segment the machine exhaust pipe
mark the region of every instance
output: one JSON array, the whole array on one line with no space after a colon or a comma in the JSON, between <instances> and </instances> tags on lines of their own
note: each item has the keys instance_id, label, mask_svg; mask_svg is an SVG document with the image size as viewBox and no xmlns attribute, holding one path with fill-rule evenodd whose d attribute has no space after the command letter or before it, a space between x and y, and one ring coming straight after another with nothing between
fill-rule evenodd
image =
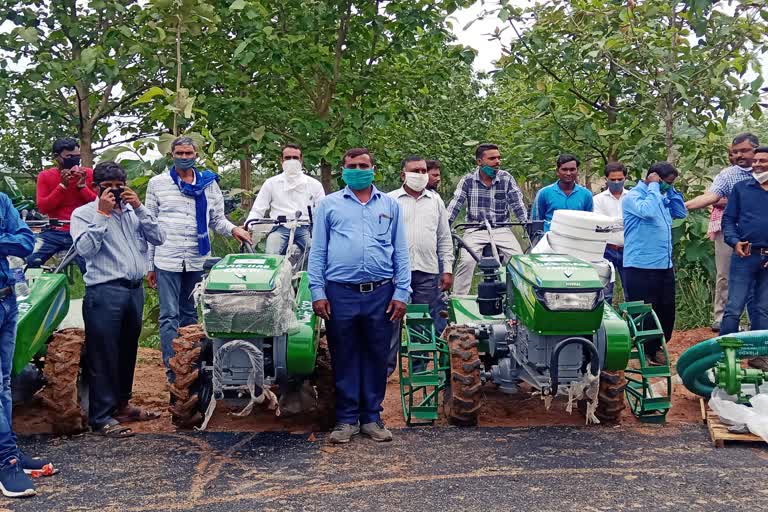
<instances>
[{"instance_id":1,"label":"machine exhaust pipe","mask_svg":"<svg viewBox=\"0 0 768 512\"><path fill-rule=\"evenodd\" d=\"M578 344L587 349L590 355L588 363L590 366L590 371L593 376L598 376L600 371L599 359L599 355L595 346L591 341L581 337L571 337L560 341L555 347L552 353L550 361L550 372L551 384L550 393L553 397L557 392L559 385L559 360L560 352L567 346L573 344Z\"/></svg>"}]
</instances>

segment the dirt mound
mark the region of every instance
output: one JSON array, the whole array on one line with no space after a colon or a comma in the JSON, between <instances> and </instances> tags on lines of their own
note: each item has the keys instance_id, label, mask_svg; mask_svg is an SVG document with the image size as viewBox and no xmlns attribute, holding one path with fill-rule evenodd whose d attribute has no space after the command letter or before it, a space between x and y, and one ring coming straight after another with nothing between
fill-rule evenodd
<instances>
[{"instance_id":1,"label":"dirt mound","mask_svg":"<svg viewBox=\"0 0 768 512\"><path fill-rule=\"evenodd\" d=\"M578 413L568 414L565 410L566 400L562 398L555 399L548 411L540 397L527 393L528 389L521 385L522 394L506 395L488 383L482 387L483 402L478 419L478 425L484 427L524 427L546 425L584 425L584 418ZM131 424L131 428L138 432L175 432L168 410L169 392L160 351L140 347L136 371L132 403L162 414L158 420ZM224 403L220 403L208 427L212 431L275 431L304 432L321 431L328 428L328 419L316 415L309 417L276 417L271 412L258 409L248 417L237 417L230 414L239 410L238 406L230 408ZM14 428L19 434L49 433L54 431L52 423L45 413L40 401L14 408ZM673 406L667 418L669 424L698 423L700 419L699 398L680 385L675 385L672 398ZM397 372L389 379L382 416L387 425L396 428L405 426L400 399ZM715 336L708 328L676 332L668 347L673 363L681 353L693 344ZM321 378L314 382L322 396L333 395L329 379L330 367L325 356L322 360L325 367ZM642 426L627 409L620 420L625 425ZM437 424L448 425L442 417ZM332 408L324 408L323 414L327 415ZM189 336L185 330L181 336Z\"/></svg>"}]
</instances>

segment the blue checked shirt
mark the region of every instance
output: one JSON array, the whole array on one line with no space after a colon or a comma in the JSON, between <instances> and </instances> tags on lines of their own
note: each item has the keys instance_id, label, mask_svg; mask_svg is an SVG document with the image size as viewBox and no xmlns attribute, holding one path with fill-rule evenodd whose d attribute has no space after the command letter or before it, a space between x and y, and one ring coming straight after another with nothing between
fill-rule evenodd
<instances>
[{"instance_id":1,"label":"blue checked shirt","mask_svg":"<svg viewBox=\"0 0 768 512\"><path fill-rule=\"evenodd\" d=\"M0 193L0 289L16 284L10 272L7 256L15 256L23 259L30 255L34 249L35 241L34 235L27 225L21 219L18 212L14 207L9 197L5 193Z\"/></svg>"},{"instance_id":2,"label":"blue checked shirt","mask_svg":"<svg viewBox=\"0 0 768 512\"><path fill-rule=\"evenodd\" d=\"M528 214L524 202L522 192L511 174L503 170L498 170L490 188L481 182L479 167L472 173L464 176L459 183L452 199L448 207L449 223L452 224L463 206L467 203L466 222L481 222L484 218L489 220L493 225L510 221L510 211L512 211L520 222L528 221Z\"/></svg>"},{"instance_id":3,"label":"blue checked shirt","mask_svg":"<svg viewBox=\"0 0 768 512\"><path fill-rule=\"evenodd\" d=\"M752 170L751 168L746 169L735 165L723 169L715 178L710 188L710 192L714 193L721 197L728 197L731 193L735 184L753 177Z\"/></svg>"},{"instance_id":4,"label":"blue checked shirt","mask_svg":"<svg viewBox=\"0 0 768 512\"><path fill-rule=\"evenodd\" d=\"M86 261L85 285L92 286L119 279L140 280L146 275L148 268L148 243L160 247L167 237L148 208L143 205L134 210L129 204L122 204L122 212L113 211L109 217L97 212L98 199L76 209L72 214L70 230L77 252Z\"/></svg>"}]
</instances>

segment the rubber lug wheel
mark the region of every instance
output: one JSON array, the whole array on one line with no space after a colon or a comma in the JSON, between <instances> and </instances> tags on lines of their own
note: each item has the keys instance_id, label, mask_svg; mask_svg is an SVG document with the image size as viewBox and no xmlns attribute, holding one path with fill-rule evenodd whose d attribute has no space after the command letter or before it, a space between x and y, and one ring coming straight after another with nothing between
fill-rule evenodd
<instances>
[{"instance_id":1,"label":"rubber lug wheel","mask_svg":"<svg viewBox=\"0 0 768 512\"><path fill-rule=\"evenodd\" d=\"M444 331L443 338L447 341L450 357L450 375L446 382L444 408L445 415L451 424L459 426L473 426L477 424L482 398L480 374L481 364L478 351L478 343L471 328L459 326L450 326Z\"/></svg>"},{"instance_id":2,"label":"rubber lug wheel","mask_svg":"<svg viewBox=\"0 0 768 512\"><path fill-rule=\"evenodd\" d=\"M627 382L624 376L624 371L602 371L600 375L600 380L598 396L598 405L594 415L604 424L615 424L619 423L624 410L626 408L625 393ZM584 414L586 410L586 401L580 400L578 404L580 411Z\"/></svg>"},{"instance_id":3,"label":"rubber lug wheel","mask_svg":"<svg viewBox=\"0 0 768 512\"><path fill-rule=\"evenodd\" d=\"M200 397L200 381L202 343L206 336L201 326L196 325L179 329L179 337L173 340L174 356L170 358L169 365L175 376L174 383L170 385L171 401L170 410L173 424L179 428L188 429L201 425L204 418L204 412Z\"/></svg>"},{"instance_id":4,"label":"rubber lug wheel","mask_svg":"<svg viewBox=\"0 0 768 512\"><path fill-rule=\"evenodd\" d=\"M83 329L75 328L69 328L53 333L52 341L48 344L43 372L46 382L45 386L38 394L46 409L51 422L54 433L66 435L80 433L87 429L87 413L81 406L80 386L81 360L85 343L85 334Z\"/></svg>"}]
</instances>

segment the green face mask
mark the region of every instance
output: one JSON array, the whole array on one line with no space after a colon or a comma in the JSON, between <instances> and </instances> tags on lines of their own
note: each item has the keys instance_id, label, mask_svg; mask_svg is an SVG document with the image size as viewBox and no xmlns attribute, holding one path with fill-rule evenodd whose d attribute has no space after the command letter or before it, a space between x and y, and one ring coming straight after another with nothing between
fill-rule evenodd
<instances>
[{"instance_id":1,"label":"green face mask","mask_svg":"<svg viewBox=\"0 0 768 512\"><path fill-rule=\"evenodd\" d=\"M496 175L496 169L490 166L486 165L485 165L481 167L481 171L487 175L489 177L493 179Z\"/></svg>"},{"instance_id":2,"label":"green face mask","mask_svg":"<svg viewBox=\"0 0 768 512\"><path fill-rule=\"evenodd\" d=\"M666 182L661 181L659 187L660 187L660 191L661 193L665 193L671 189L672 187L672 185Z\"/></svg>"},{"instance_id":3,"label":"green face mask","mask_svg":"<svg viewBox=\"0 0 768 512\"><path fill-rule=\"evenodd\" d=\"M352 169L344 168L342 171L342 179L351 190L362 190L367 188L372 184L374 176L374 169Z\"/></svg>"}]
</instances>

